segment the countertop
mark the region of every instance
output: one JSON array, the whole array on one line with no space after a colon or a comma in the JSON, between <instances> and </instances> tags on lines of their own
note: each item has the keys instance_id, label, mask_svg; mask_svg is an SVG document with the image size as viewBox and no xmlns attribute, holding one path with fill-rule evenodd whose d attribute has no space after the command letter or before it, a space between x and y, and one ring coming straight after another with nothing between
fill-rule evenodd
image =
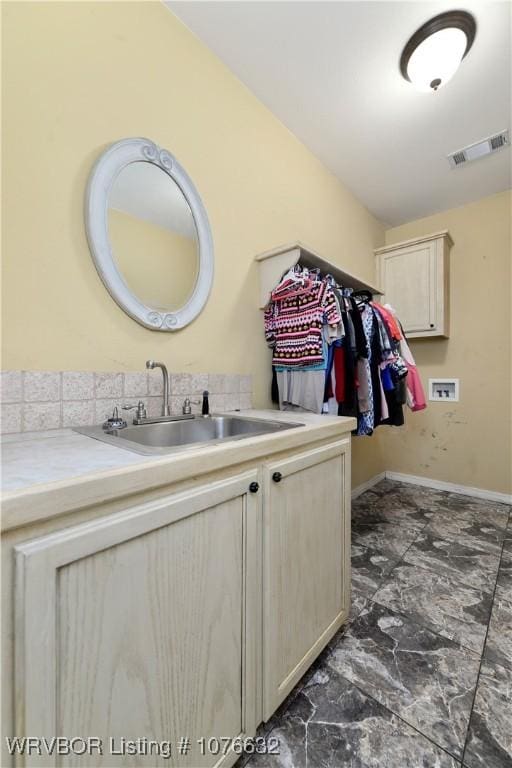
<instances>
[{"instance_id":1,"label":"countertop","mask_svg":"<svg viewBox=\"0 0 512 768\"><path fill-rule=\"evenodd\" d=\"M248 410L231 414L259 418L303 423L303 427L212 445L191 446L173 453L156 456L144 456L102 442L66 429L6 436L2 437L2 475L1 479L2 507L2 531L43 520L104 501L136 493L239 464L286 450L299 448L309 443L332 437L340 437L355 428L355 419L349 418L270 410Z\"/></svg>"}]
</instances>

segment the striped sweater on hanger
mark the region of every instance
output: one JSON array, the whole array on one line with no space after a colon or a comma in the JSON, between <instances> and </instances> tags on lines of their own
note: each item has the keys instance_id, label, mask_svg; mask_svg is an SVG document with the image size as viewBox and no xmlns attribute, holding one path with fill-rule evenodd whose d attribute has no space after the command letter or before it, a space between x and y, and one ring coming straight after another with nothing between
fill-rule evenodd
<instances>
[{"instance_id":1,"label":"striped sweater on hanger","mask_svg":"<svg viewBox=\"0 0 512 768\"><path fill-rule=\"evenodd\" d=\"M290 367L314 365L324 362L322 331L324 323L336 326L341 320L336 299L330 286L324 281L316 281L302 293L271 302L265 310L265 337L268 344L274 348L273 365Z\"/></svg>"}]
</instances>

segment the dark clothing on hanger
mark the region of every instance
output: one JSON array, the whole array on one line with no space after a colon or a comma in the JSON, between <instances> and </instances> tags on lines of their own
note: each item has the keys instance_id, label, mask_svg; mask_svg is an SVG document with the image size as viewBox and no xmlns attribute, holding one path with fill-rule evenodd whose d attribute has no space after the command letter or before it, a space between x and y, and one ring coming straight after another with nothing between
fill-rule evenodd
<instances>
[{"instance_id":1,"label":"dark clothing on hanger","mask_svg":"<svg viewBox=\"0 0 512 768\"><path fill-rule=\"evenodd\" d=\"M278 384L277 379L277 375L276 371L275 366L272 366L272 370L271 393L271 399L273 403L278 405L280 404Z\"/></svg>"},{"instance_id":2,"label":"dark clothing on hanger","mask_svg":"<svg viewBox=\"0 0 512 768\"><path fill-rule=\"evenodd\" d=\"M347 345L344 349L344 369L345 373L344 384L344 400L338 403L338 416L344 416L357 417L358 409L356 382L356 358L355 351Z\"/></svg>"},{"instance_id":3,"label":"dark clothing on hanger","mask_svg":"<svg viewBox=\"0 0 512 768\"><path fill-rule=\"evenodd\" d=\"M368 349L367 340L364 331L358 305L356 301L353 297L349 297L349 301L351 308L351 316L354 327L356 342L356 350L358 358L368 358Z\"/></svg>"}]
</instances>

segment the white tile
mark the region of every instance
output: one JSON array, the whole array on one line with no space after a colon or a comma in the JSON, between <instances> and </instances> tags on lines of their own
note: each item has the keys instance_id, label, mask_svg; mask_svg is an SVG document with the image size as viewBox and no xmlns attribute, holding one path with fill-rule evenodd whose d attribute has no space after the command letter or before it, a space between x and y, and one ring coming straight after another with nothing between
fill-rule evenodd
<instances>
[{"instance_id":1,"label":"white tile","mask_svg":"<svg viewBox=\"0 0 512 768\"><path fill-rule=\"evenodd\" d=\"M240 389L240 377L236 374L226 374L225 376L224 389L224 393L239 393Z\"/></svg>"},{"instance_id":2,"label":"white tile","mask_svg":"<svg viewBox=\"0 0 512 768\"><path fill-rule=\"evenodd\" d=\"M90 372L82 372L64 371L62 374L62 396L63 400L88 400L94 398L94 373Z\"/></svg>"},{"instance_id":3,"label":"white tile","mask_svg":"<svg viewBox=\"0 0 512 768\"><path fill-rule=\"evenodd\" d=\"M213 394L222 394L226 392L226 378L225 374L210 374L208 380L208 390Z\"/></svg>"},{"instance_id":4,"label":"white tile","mask_svg":"<svg viewBox=\"0 0 512 768\"><path fill-rule=\"evenodd\" d=\"M22 398L22 375L21 371L2 371L0 374L0 401L4 403L10 403L21 402Z\"/></svg>"},{"instance_id":5,"label":"white tile","mask_svg":"<svg viewBox=\"0 0 512 768\"><path fill-rule=\"evenodd\" d=\"M225 395L221 394L212 394L209 398L210 413L217 413L226 410L225 405Z\"/></svg>"},{"instance_id":6,"label":"white tile","mask_svg":"<svg viewBox=\"0 0 512 768\"><path fill-rule=\"evenodd\" d=\"M252 408L252 398L250 394L248 393L241 393L240 396L240 408L243 409L248 409Z\"/></svg>"},{"instance_id":7,"label":"white tile","mask_svg":"<svg viewBox=\"0 0 512 768\"><path fill-rule=\"evenodd\" d=\"M184 373L180 373L178 374L171 374L170 380L170 391L173 396L184 395L189 395L191 391L191 379L190 374Z\"/></svg>"},{"instance_id":8,"label":"white tile","mask_svg":"<svg viewBox=\"0 0 512 768\"><path fill-rule=\"evenodd\" d=\"M31 431L36 431L48 429L55 429L61 427L61 401L57 402L43 402L25 403L23 411L23 422L22 427L24 432Z\"/></svg>"},{"instance_id":9,"label":"white tile","mask_svg":"<svg viewBox=\"0 0 512 768\"><path fill-rule=\"evenodd\" d=\"M195 395L202 395L203 391L208 390L208 374L190 374L190 394Z\"/></svg>"},{"instance_id":10,"label":"white tile","mask_svg":"<svg viewBox=\"0 0 512 768\"><path fill-rule=\"evenodd\" d=\"M95 404L93 400L88 400L80 401L64 401L62 412L62 427L88 426L95 424Z\"/></svg>"},{"instance_id":11,"label":"white tile","mask_svg":"<svg viewBox=\"0 0 512 768\"><path fill-rule=\"evenodd\" d=\"M163 392L163 377L161 369L155 369L148 372L148 391L150 396L162 396Z\"/></svg>"},{"instance_id":12,"label":"white tile","mask_svg":"<svg viewBox=\"0 0 512 768\"><path fill-rule=\"evenodd\" d=\"M240 393L229 393L224 396L225 398L224 404L225 410L231 411L232 410L240 409Z\"/></svg>"},{"instance_id":13,"label":"white tile","mask_svg":"<svg viewBox=\"0 0 512 768\"><path fill-rule=\"evenodd\" d=\"M1 421L0 425L2 434L16 433L21 431L21 419L22 405L19 403L1 404Z\"/></svg>"},{"instance_id":14,"label":"white tile","mask_svg":"<svg viewBox=\"0 0 512 768\"><path fill-rule=\"evenodd\" d=\"M244 393L244 394L252 392L252 375L241 375L240 378L240 393Z\"/></svg>"},{"instance_id":15,"label":"white tile","mask_svg":"<svg viewBox=\"0 0 512 768\"><path fill-rule=\"evenodd\" d=\"M60 372L40 371L24 371L23 376L24 400L27 402L59 401L61 396L61 376Z\"/></svg>"},{"instance_id":16,"label":"white tile","mask_svg":"<svg viewBox=\"0 0 512 768\"><path fill-rule=\"evenodd\" d=\"M174 416L182 414L182 410L185 397L181 396L171 396L169 402L171 413Z\"/></svg>"},{"instance_id":17,"label":"white tile","mask_svg":"<svg viewBox=\"0 0 512 768\"><path fill-rule=\"evenodd\" d=\"M147 372L129 372L124 374L124 393L125 397L136 398L144 398L148 393L148 377Z\"/></svg>"},{"instance_id":18,"label":"white tile","mask_svg":"<svg viewBox=\"0 0 512 768\"><path fill-rule=\"evenodd\" d=\"M106 399L117 398L121 399L123 395L123 373L95 373L95 397L98 399Z\"/></svg>"},{"instance_id":19,"label":"white tile","mask_svg":"<svg viewBox=\"0 0 512 768\"><path fill-rule=\"evenodd\" d=\"M160 417L162 414L163 397L159 396L152 396L147 398L146 404L148 417Z\"/></svg>"},{"instance_id":20,"label":"white tile","mask_svg":"<svg viewBox=\"0 0 512 768\"><path fill-rule=\"evenodd\" d=\"M100 424L112 416L114 408L118 406L120 415L126 413L119 408L119 401L116 399L108 399L97 399L95 402L95 409L94 424Z\"/></svg>"}]
</instances>

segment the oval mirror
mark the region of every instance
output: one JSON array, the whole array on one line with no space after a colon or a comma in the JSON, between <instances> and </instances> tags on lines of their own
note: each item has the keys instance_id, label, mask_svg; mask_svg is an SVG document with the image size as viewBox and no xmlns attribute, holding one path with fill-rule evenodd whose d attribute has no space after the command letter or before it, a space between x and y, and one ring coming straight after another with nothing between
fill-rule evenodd
<instances>
[{"instance_id":1,"label":"oval mirror","mask_svg":"<svg viewBox=\"0 0 512 768\"><path fill-rule=\"evenodd\" d=\"M132 317L143 325L154 330L172 331L183 327L194 319L204 307L210 291L213 277L213 248L210 228L205 209L191 180L183 169L169 153L148 140L135 138L122 140L113 145L100 157L90 177L86 199L86 228L93 259L102 280L115 301Z\"/></svg>"}]
</instances>

